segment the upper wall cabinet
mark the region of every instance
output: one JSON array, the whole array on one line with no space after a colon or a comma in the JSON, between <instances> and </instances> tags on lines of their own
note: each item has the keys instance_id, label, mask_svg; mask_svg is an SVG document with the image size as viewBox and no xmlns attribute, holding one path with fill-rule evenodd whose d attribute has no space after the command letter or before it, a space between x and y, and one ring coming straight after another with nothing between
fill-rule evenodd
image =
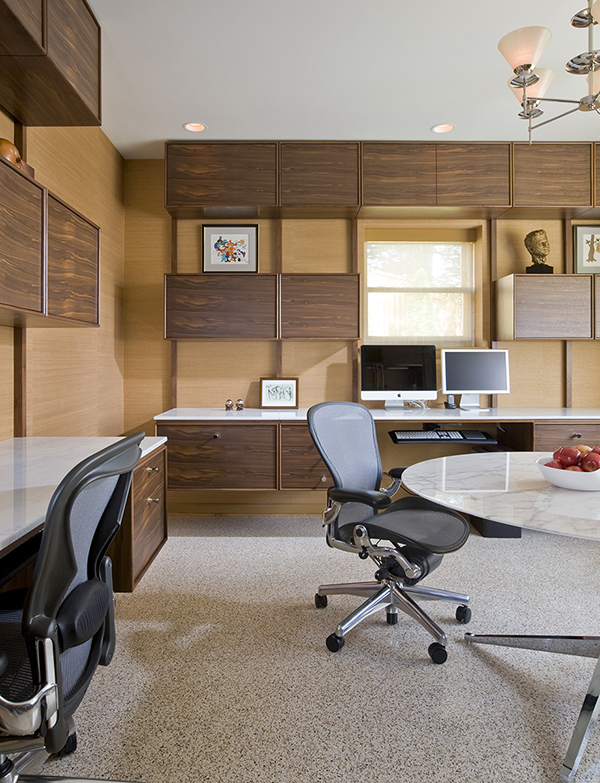
<instances>
[{"instance_id":1,"label":"upper wall cabinet","mask_svg":"<svg viewBox=\"0 0 600 783\"><path fill-rule=\"evenodd\" d=\"M280 205L285 206L359 206L359 171L360 143L316 142L280 142Z\"/></svg>"},{"instance_id":2,"label":"upper wall cabinet","mask_svg":"<svg viewBox=\"0 0 600 783\"><path fill-rule=\"evenodd\" d=\"M25 126L97 126L101 124L100 79L100 27L85 0L0 0L0 66L2 73L0 84L0 105Z\"/></svg>"},{"instance_id":3,"label":"upper wall cabinet","mask_svg":"<svg viewBox=\"0 0 600 783\"><path fill-rule=\"evenodd\" d=\"M362 203L367 206L436 206L436 144L363 142L363 194Z\"/></svg>"},{"instance_id":4,"label":"upper wall cabinet","mask_svg":"<svg viewBox=\"0 0 600 783\"><path fill-rule=\"evenodd\" d=\"M592 205L592 153L591 144L556 144L536 143L531 145L525 144L514 144L514 152L513 201L515 206L585 206Z\"/></svg>"},{"instance_id":5,"label":"upper wall cabinet","mask_svg":"<svg viewBox=\"0 0 600 783\"><path fill-rule=\"evenodd\" d=\"M446 143L437 145L437 205L448 206L474 205L483 206L510 206L510 145L497 143L493 144L456 144Z\"/></svg>"},{"instance_id":6,"label":"upper wall cabinet","mask_svg":"<svg viewBox=\"0 0 600 783\"><path fill-rule=\"evenodd\" d=\"M203 206L257 207L277 205L277 143L248 142L192 143L174 143L166 143L166 208L179 213L182 209Z\"/></svg>"},{"instance_id":7,"label":"upper wall cabinet","mask_svg":"<svg viewBox=\"0 0 600 783\"><path fill-rule=\"evenodd\" d=\"M350 340L359 338L359 288L360 282L358 274L282 274L280 294L281 302L281 337L301 339L311 338L342 339Z\"/></svg>"}]
</instances>

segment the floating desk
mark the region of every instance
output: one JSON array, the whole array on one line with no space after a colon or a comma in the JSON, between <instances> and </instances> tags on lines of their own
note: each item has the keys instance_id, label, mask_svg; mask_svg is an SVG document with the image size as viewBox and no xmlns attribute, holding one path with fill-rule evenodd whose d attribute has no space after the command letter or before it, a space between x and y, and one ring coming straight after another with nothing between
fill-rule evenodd
<instances>
[{"instance_id":1,"label":"floating desk","mask_svg":"<svg viewBox=\"0 0 600 783\"><path fill-rule=\"evenodd\" d=\"M82 460L117 441L119 437L27 437L10 439L0 442L0 493L2 500L0 507L0 557L5 557L18 548L23 547L41 531L49 502L54 491L64 476ZM164 457L166 439L161 437L145 437L141 444L142 456L136 470L147 470L145 461L156 461L161 452ZM116 590L134 589L117 583L130 564L124 561L133 555L122 546L112 556ZM128 503L130 512L122 523L133 528L136 517L132 508L133 486ZM155 508L164 512L164 497L158 502L152 502L152 512L156 513ZM151 559L159 547L159 541L153 539L154 550L145 552L145 557ZM151 468L151 477L159 475L158 463ZM164 534L157 527L154 538ZM28 554L32 556L36 553L33 548ZM130 530L131 535L135 537L135 530ZM164 472L160 478L164 483Z\"/></svg>"},{"instance_id":2,"label":"floating desk","mask_svg":"<svg viewBox=\"0 0 600 783\"><path fill-rule=\"evenodd\" d=\"M418 463L407 468L402 475L402 483L409 491L449 508L512 526L569 536L600 540L600 492L574 491L555 487L544 479L535 463L536 458L550 453L506 452L455 455ZM600 705L600 636L510 636L465 634L468 641L596 658L597 662L560 774L561 781L567 782L573 779L585 747L592 723Z\"/></svg>"}]
</instances>

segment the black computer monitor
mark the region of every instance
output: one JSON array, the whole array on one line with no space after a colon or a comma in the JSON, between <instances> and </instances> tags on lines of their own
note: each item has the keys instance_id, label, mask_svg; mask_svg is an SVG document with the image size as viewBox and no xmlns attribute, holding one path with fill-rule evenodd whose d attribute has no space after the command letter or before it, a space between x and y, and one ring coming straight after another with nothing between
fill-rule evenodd
<instances>
[{"instance_id":1,"label":"black computer monitor","mask_svg":"<svg viewBox=\"0 0 600 783\"><path fill-rule=\"evenodd\" d=\"M436 348L432 345L362 345L361 350L361 400L382 400L387 408L403 406L405 402L417 402L437 399L436 366Z\"/></svg>"}]
</instances>

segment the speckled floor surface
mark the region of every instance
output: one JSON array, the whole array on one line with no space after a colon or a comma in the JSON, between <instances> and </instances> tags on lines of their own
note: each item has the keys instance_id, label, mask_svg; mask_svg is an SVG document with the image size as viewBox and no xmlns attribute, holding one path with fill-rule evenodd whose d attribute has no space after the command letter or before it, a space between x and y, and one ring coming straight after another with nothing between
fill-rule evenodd
<instances>
[{"instance_id":1,"label":"speckled floor surface","mask_svg":"<svg viewBox=\"0 0 600 783\"><path fill-rule=\"evenodd\" d=\"M600 544L525 531L522 539L489 539L473 535L461 551L448 556L424 584L471 594L473 617L469 627L456 624L452 605L430 602L425 607L449 635L449 659L439 667L427 655L430 636L402 613L397 626L387 626L384 613L370 617L348 635L345 647L334 655L325 648L325 639L358 601L348 596L331 597L327 609L317 610L312 600L318 583L372 579L372 564L325 546L318 517L177 517L170 519L170 539L133 594L117 594L117 652L111 666L100 669L77 715L79 750L69 758L45 764L44 773L154 783L338 783L465 783L558 782L558 773L593 670L592 659L464 644L463 633L600 633ZM592 734L575 783L600 781L600 726Z\"/></svg>"}]
</instances>

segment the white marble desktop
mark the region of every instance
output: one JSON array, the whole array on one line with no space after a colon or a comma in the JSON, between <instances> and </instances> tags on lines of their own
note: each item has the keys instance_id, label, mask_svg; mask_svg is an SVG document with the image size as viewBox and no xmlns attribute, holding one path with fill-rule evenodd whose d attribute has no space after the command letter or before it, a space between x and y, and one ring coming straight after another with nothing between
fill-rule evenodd
<instances>
[{"instance_id":1,"label":"white marble desktop","mask_svg":"<svg viewBox=\"0 0 600 783\"><path fill-rule=\"evenodd\" d=\"M600 538L600 492L578 491L559 488L544 480L535 460L542 456L551 456L550 452L491 452L449 456L425 461L410 466L403 473L402 482L409 491L447 507L483 518L515 526L570 536L594 539Z\"/></svg>"},{"instance_id":2,"label":"white marble desktop","mask_svg":"<svg viewBox=\"0 0 600 783\"><path fill-rule=\"evenodd\" d=\"M119 440L119 437L27 437L10 439L0 442L0 549L3 549L43 524L48 504L54 491L66 473L83 459ZM145 437L141 444L142 458L166 441L166 437Z\"/></svg>"},{"instance_id":3,"label":"white marble desktop","mask_svg":"<svg viewBox=\"0 0 600 783\"><path fill-rule=\"evenodd\" d=\"M588 408L498 408L466 410L462 409L429 408L425 409L405 407L390 412L382 408L371 408L370 411L376 421L403 422L436 422L440 423L481 422L536 421L600 421L600 409ZM155 422L202 421L285 421L289 420L306 421L307 408L291 409L267 409L247 408L242 411L227 411L223 409L202 407L186 408L181 407L168 410L154 417Z\"/></svg>"}]
</instances>

